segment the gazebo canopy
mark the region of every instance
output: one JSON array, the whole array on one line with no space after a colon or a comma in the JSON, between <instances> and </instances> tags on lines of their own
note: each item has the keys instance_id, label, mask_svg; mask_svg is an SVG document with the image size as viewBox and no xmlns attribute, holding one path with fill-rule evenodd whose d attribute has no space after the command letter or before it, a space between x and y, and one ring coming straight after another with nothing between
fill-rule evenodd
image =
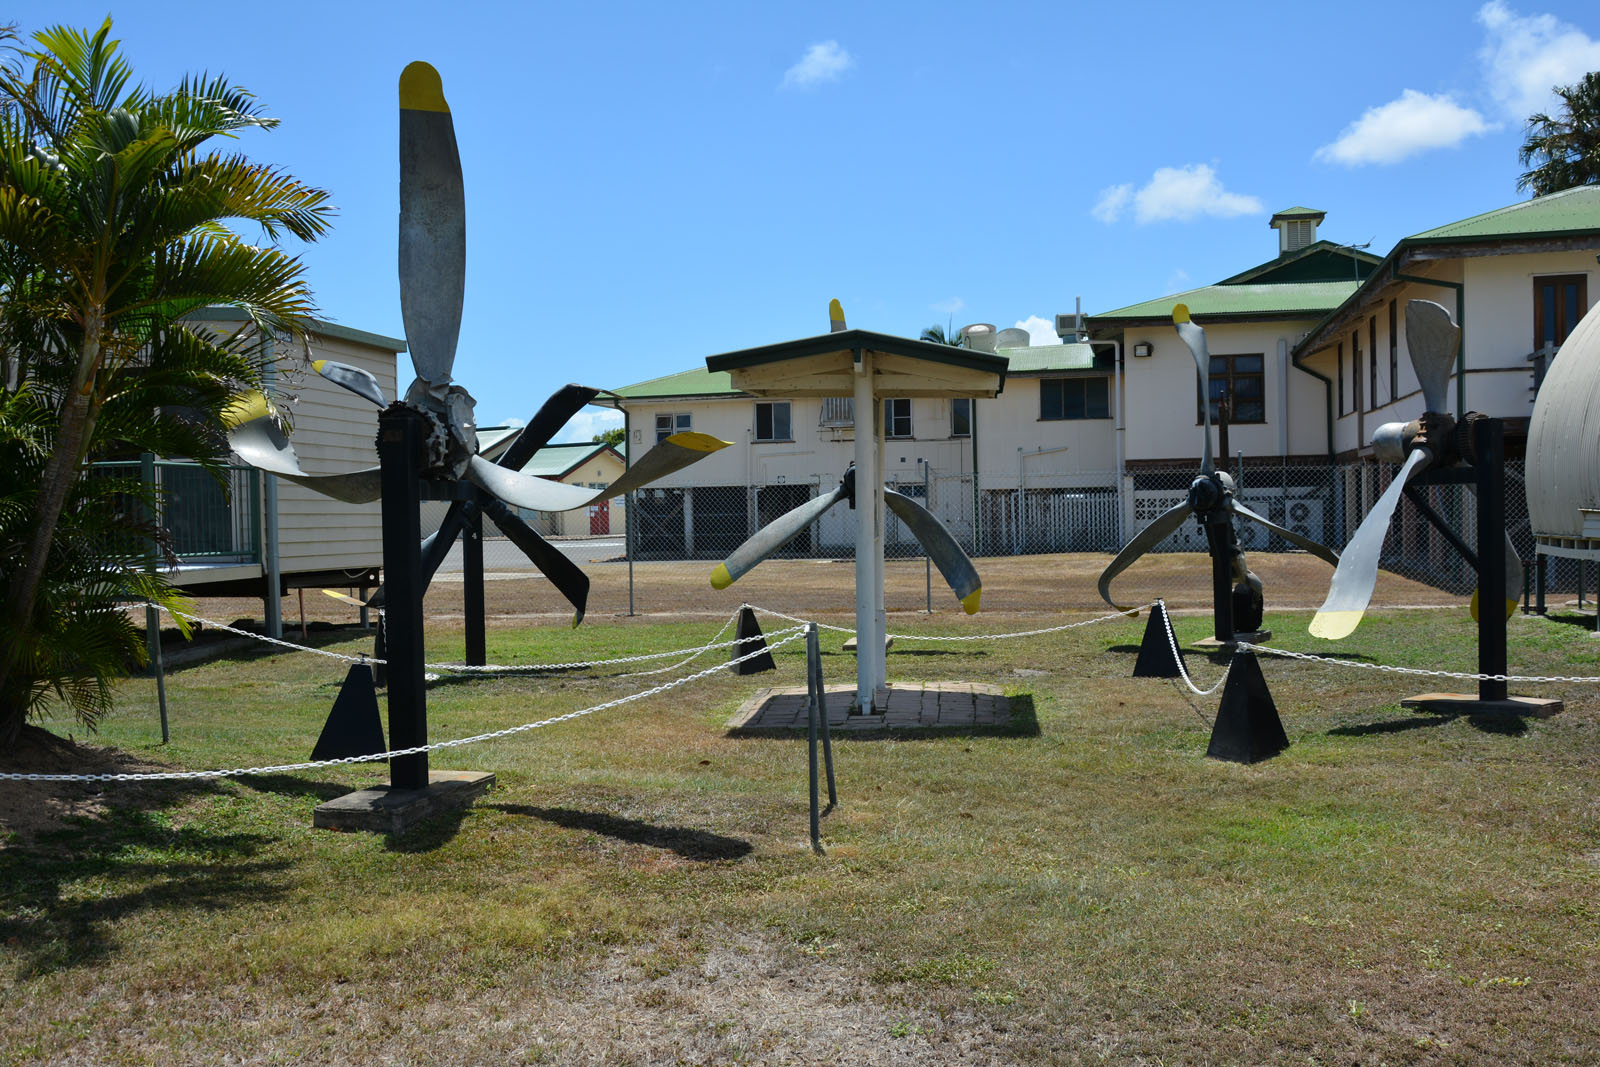
<instances>
[{"instance_id":1,"label":"gazebo canopy","mask_svg":"<svg viewBox=\"0 0 1600 1067\"><path fill-rule=\"evenodd\" d=\"M751 394L791 397L832 397L853 395L856 388L854 363L863 356L872 376L872 391L876 396L992 398L1002 391L1008 360L1003 356L953 346L904 338L858 329L846 330L707 357L707 370L730 372L732 386Z\"/></svg>"}]
</instances>

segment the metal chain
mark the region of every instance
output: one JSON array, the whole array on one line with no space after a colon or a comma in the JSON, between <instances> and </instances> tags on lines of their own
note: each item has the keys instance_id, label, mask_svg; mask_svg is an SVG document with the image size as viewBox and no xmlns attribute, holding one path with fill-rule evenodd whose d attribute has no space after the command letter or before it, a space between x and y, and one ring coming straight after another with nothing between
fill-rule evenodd
<instances>
[{"instance_id":1,"label":"metal chain","mask_svg":"<svg viewBox=\"0 0 1600 1067\"><path fill-rule=\"evenodd\" d=\"M381 761L414 754L459 747L517 734L575 719L646 698L701 679L800 639L804 636L804 629L798 628L780 639L739 657L692 674L610 701L561 715L477 735L368 755L249 768L176 772L154 772L103 774L74 774L0 773L0 781L44 781L67 782L190 780L205 780L254 775L284 773L333 766Z\"/></svg>"},{"instance_id":2,"label":"metal chain","mask_svg":"<svg viewBox=\"0 0 1600 1067\"><path fill-rule=\"evenodd\" d=\"M884 636L900 640L938 642L958 642L992 640L1036 636L1059 632L1120 618L1131 617L1135 613L1153 606L1153 602L1143 606L1098 617L1062 625L1028 631L955 635L899 634L890 633ZM746 605L758 612L798 623L804 623L809 621L768 609ZM851 634L857 633L853 629L817 623L820 628Z\"/></svg>"},{"instance_id":3,"label":"metal chain","mask_svg":"<svg viewBox=\"0 0 1600 1067\"><path fill-rule=\"evenodd\" d=\"M1201 696L1210 696L1223 686L1231 670L1231 661L1217 682L1208 689L1201 689L1192 681L1182 657L1179 653L1169 614L1165 609L1164 601L1158 598L1154 603L1161 605L1164 627L1173 658L1178 667L1182 681L1195 694ZM1240 647L1246 643L1240 642Z\"/></svg>"},{"instance_id":4,"label":"metal chain","mask_svg":"<svg viewBox=\"0 0 1600 1067\"><path fill-rule=\"evenodd\" d=\"M1486 674L1403 667L1372 663L1367 663L1261 646L1246 642L1239 642L1237 647L1253 652L1267 652L1281 657L1368 670L1409 675L1441 677L1463 680L1535 683L1600 683L1600 677L1590 676L1527 676L1500 674Z\"/></svg>"},{"instance_id":5,"label":"metal chain","mask_svg":"<svg viewBox=\"0 0 1600 1067\"><path fill-rule=\"evenodd\" d=\"M326 657L353 663L361 663L375 665L387 664L386 660L366 655L351 656L327 650L297 644L235 627L216 621L156 604L147 604L169 614L221 630L261 641L295 651L309 652Z\"/></svg>"}]
</instances>

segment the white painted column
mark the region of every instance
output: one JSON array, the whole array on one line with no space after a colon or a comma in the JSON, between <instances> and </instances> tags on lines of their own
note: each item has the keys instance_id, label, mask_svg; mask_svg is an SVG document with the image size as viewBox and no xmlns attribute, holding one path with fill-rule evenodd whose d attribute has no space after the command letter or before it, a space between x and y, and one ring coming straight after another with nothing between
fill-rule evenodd
<instances>
[{"instance_id":1,"label":"white painted column","mask_svg":"<svg viewBox=\"0 0 1600 1067\"><path fill-rule=\"evenodd\" d=\"M885 592L886 580L885 549L886 504L883 495L886 472L883 466L885 426L883 397L873 394L873 456L877 475L873 482L873 542L875 642L871 660L874 691L886 685L886 625Z\"/></svg>"},{"instance_id":2,"label":"white painted column","mask_svg":"<svg viewBox=\"0 0 1600 1067\"><path fill-rule=\"evenodd\" d=\"M881 476L879 472L875 407L870 358L864 351L856 350L854 366L855 476L857 516L856 557L857 704L861 712L870 714L874 692L880 683L883 658L883 633L878 612L878 603L882 582L881 568L874 565L881 557L881 519L877 502L881 499Z\"/></svg>"}]
</instances>

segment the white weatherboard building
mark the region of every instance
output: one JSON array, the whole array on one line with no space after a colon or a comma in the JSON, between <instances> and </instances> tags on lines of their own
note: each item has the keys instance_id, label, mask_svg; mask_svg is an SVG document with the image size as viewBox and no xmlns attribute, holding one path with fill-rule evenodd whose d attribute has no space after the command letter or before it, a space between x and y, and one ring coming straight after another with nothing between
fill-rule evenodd
<instances>
[{"instance_id":1,"label":"white weatherboard building","mask_svg":"<svg viewBox=\"0 0 1600 1067\"><path fill-rule=\"evenodd\" d=\"M1508 456L1520 457L1538 375L1597 294L1600 242L1600 187L1584 187L1513 205L1408 236L1382 257L1318 238L1323 211L1293 206L1268 219L1278 243L1274 257L1211 285L1087 316L1080 331L1070 316L1057 316L1061 345L1029 346L1022 331L1001 331L997 352L1010 360L1003 391L992 400L888 398L883 415L885 480L928 503L960 539L981 553L1116 549L1103 530L1122 540L1183 495L1170 472L1199 469L1201 401L1192 359L1172 329L1172 306L1183 302L1206 331L1212 358L1212 415L1223 401L1230 407L1229 461L1272 466L1273 482L1254 489L1251 504L1310 534L1339 543L1381 489L1369 439L1376 424L1420 415L1420 400L1404 342L1404 303L1418 296L1441 302L1464 326L1461 396L1465 407L1506 419ZM835 484L852 457L856 423L849 399L753 397L732 387L728 375L697 368L616 389L631 449L645 449L659 437L685 428L709 433L736 444L636 495L634 550L642 558L715 558L732 550L762 523ZM796 554L849 550L852 518L832 513L792 546ZM1310 484L1339 463L1352 468L1346 492L1316 497Z\"/></svg>"}]
</instances>

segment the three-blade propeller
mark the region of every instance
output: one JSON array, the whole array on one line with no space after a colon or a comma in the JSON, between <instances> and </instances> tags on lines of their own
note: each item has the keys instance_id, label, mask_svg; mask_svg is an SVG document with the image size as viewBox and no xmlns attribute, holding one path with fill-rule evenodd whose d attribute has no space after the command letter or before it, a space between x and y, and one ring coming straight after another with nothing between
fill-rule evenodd
<instances>
[{"instance_id":1,"label":"three-blade propeller","mask_svg":"<svg viewBox=\"0 0 1600 1067\"><path fill-rule=\"evenodd\" d=\"M1188 307L1180 303L1173 307L1174 326L1191 353L1201 379L1203 441L1200 476L1191 486L1188 500L1166 511L1132 539L1100 574L1098 590L1105 602L1120 611L1130 611L1113 601L1110 590L1111 582L1126 568L1180 528L1185 520L1198 513L1221 509L1233 517L1256 523L1291 543L1337 566L1340 555L1324 545L1276 523L1250 509L1236 498L1231 477L1215 470L1211 443L1210 402L1210 360L1204 328L1192 321ZM1244 582L1259 592L1260 581L1244 566L1242 551L1232 561L1236 581Z\"/></svg>"},{"instance_id":2,"label":"three-blade propeller","mask_svg":"<svg viewBox=\"0 0 1600 1067\"><path fill-rule=\"evenodd\" d=\"M570 510L625 493L682 468L729 444L703 434L677 434L650 450L604 491L565 485L521 473L521 469L599 390L571 384L553 394L496 463L478 456L473 399L452 378L462 315L466 257L464 188L453 122L437 71L425 62L407 65L399 80L400 204L398 272L405 337L416 377L403 401L429 419L444 446L430 454L426 476L430 481L468 482L470 491L454 500L438 530L422 543L423 587L427 585L459 536L485 514L521 549L575 609L574 626L584 615L590 580L570 560L519 518L514 508L545 511ZM317 475L305 473L268 400L251 392L229 412L229 444L247 463L323 494L352 503L367 503L381 496L378 466L343 474ZM388 401L375 377L363 369L328 359L312 363L321 376L383 409ZM382 586L368 603L383 604Z\"/></svg>"},{"instance_id":3,"label":"three-blade propeller","mask_svg":"<svg viewBox=\"0 0 1600 1067\"><path fill-rule=\"evenodd\" d=\"M1405 314L1407 345L1426 407L1423 416L1413 422L1384 424L1374 432L1373 442L1379 458L1404 464L1346 545L1326 597L1308 628L1313 637L1338 640L1351 634L1362 620L1375 588L1384 541L1403 492L1412 478L1435 466L1453 465L1457 460L1450 439L1457 423L1446 411L1448 382L1460 339L1460 329L1444 307L1432 301L1414 299L1407 302ZM1507 534L1505 605L1507 616L1514 610L1521 591L1523 576L1519 557ZM1473 594L1472 613L1476 619L1482 590Z\"/></svg>"}]
</instances>

